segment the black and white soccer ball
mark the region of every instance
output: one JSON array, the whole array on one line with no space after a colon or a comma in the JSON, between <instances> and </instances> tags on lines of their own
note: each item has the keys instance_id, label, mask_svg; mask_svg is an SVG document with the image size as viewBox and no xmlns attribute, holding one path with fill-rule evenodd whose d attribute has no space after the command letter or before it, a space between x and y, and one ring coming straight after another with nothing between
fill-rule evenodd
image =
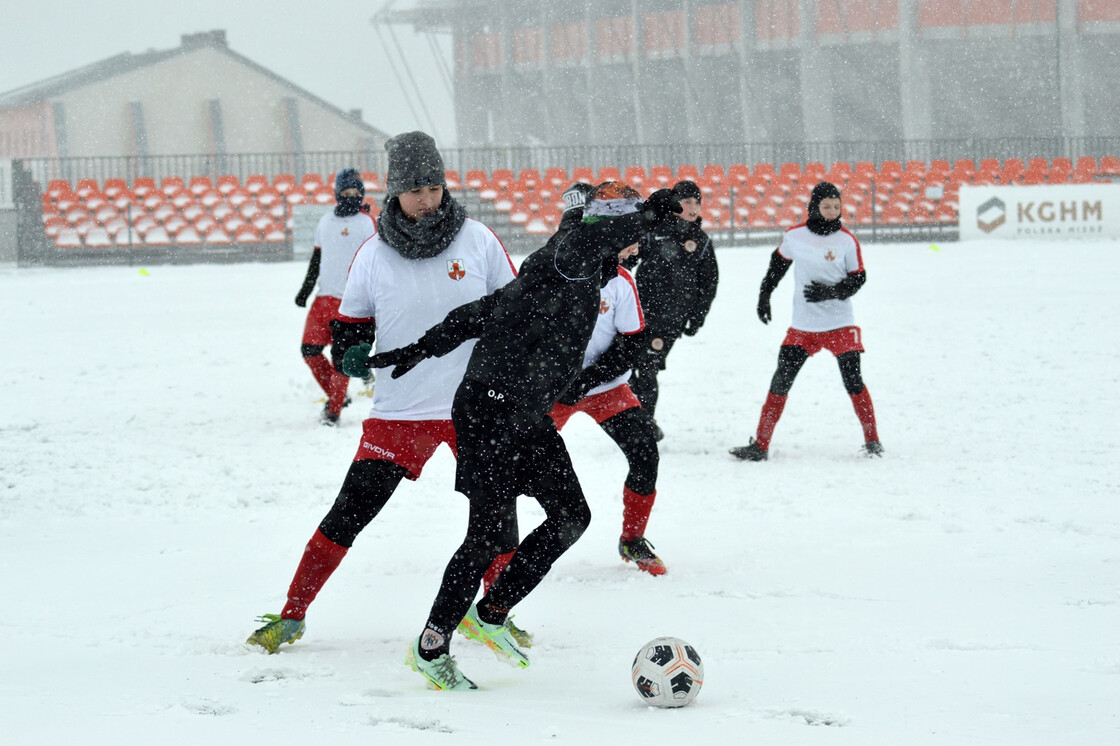
<instances>
[{"instance_id":1,"label":"black and white soccer ball","mask_svg":"<svg viewBox=\"0 0 1120 746\"><path fill-rule=\"evenodd\" d=\"M635 656L632 666L632 682L638 694L647 705L669 708L681 707L693 702L703 685L704 667L700 656L693 646L676 637L659 637L644 645Z\"/></svg>"}]
</instances>

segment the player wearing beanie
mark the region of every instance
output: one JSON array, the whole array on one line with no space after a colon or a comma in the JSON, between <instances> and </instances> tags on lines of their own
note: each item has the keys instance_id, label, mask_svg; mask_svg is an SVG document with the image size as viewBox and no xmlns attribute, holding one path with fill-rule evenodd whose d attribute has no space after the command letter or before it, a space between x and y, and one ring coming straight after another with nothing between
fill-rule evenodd
<instances>
[{"instance_id":1,"label":"player wearing beanie","mask_svg":"<svg viewBox=\"0 0 1120 746\"><path fill-rule=\"evenodd\" d=\"M375 336L380 346L391 349L408 343L454 308L490 294L513 279L516 273L507 252L489 228L467 217L462 207L443 189L442 161L431 137L417 131L392 138L385 146L389 152L389 194L378 221L380 231L362 244L352 262L338 316L332 323L335 368L353 378L369 374L368 359ZM263 625L247 641L274 653L281 644L293 642L303 635L306 611L363 530L375 518L403 479L415 480L442 442L456 452L456 437L451 421L452 397L466 367L473 345L467 344L444 357L422 363L420 373L402 381L388 377L378 383L357 450L336 499L307 544L288 590L287 602L279 615L264 615Z\"/></svg>"},{"instance_id":2,"label":"player wearing beanie","mask_svg":"<svg viewBox=\"0 0 1120 746\"><path fill-rule=\"evenodd\" d=\"M662 218L657 204L644 204L635 190L618 181L597 186L585 204L583 220L560 240L531 254L522 265L518 278L492 295L455 310L412 345L373 356L374 367L395 366L392 376L402 376L426 358L448 354L467 339L478 338L463 379L455 395L452 415L459 447L455 487L471 501L467 535L450 560L422 634L409 646L408 663L440 688L476 689L459 671L450 656L450 636L458 628L524 668L529 661L508 626L509 610L535 588L559 556L577 541L590 522L590 511L567 451L548 412L579 372L600 310L600 288L616 275L619 259L633 251L650 222ZM523 493L535 497L545 511L546 519L523 539L512 560L477 604L471 604L483 575L497 555L517 547L516 498Z\"/></svg>"},{"instance_id":3,"label":"player wearing beanie","mask_svg":"<svg viewBox=\"0 0 1120 746\"><path fill-rule=\"evenodd\" d=\"M642 242L635 277L646 314L647 326L645 332L631 340L634 376L630 384L642 406L654 417L659 395L658 374L666 368L667 357L681 335L694 336L700 331L715 298L719 276L714 246L702 228L700 213L702 192L694 182L685 180L674 185L672 193L682 207L681 215L670 216L654 227Z\"/></svg>"},{"instance_id":4,"label":"player wearing beanie","mask_svg":"<svg viewBox=\"0 0 1120 746\"><path fill-rule=\"evenodd\" d=\"M825 348L836 356L844 386L851 400L863 431L864 441L863 451L868 457L881 456L883 449L879 439L873 405L861 374L860 356L863 352L860 327L854 325L854 315L850 298L865 284L866 276L858 240L841 223L841 193L835 185L822 181L812 189L806 222L788 229L772 255L768 271L761 284L757 310L758 317L765 324L771 320L770 296L791 265L795 265L795 281L800 291L795 291L792 323L780 348L777 366L761 413L756 435L748 445L731 449L730 453L741 460L760 461L768 459L770 441L796 376L808 358Z\"/></svg>"},{"instance_id":5,"label":"player wearing beanie","mask_svg":"<svg viewBox=\"0 0 1120 746\"><path fill-rule=\"evenodd\" d=\"M295 299L296 306L304 307L317 283L320 290L307 315L301 345L301 354L327 398L320 417L324 425L336 425L345 402L349 378L333 369L323 351L331 342L330 322L337 318L349 266L361 244L377 231L367 208L363 211L364 183L358 171L348 168L340 171L336 177L334 190L337 203L333 211L322 216L316 227L314 246L304 281Z\"/></svg>"}]
</instances>

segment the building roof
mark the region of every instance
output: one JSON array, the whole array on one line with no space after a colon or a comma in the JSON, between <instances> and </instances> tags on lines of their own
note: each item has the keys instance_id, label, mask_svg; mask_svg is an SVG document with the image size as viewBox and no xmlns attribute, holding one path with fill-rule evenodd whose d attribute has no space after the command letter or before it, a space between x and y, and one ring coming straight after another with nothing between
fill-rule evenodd
<instances>
[{"instance_id":1,"label":"building roof","mask_svg":"<svg viewBox=\"0 0 1120 746\"><path fill-rule=\"evenodd\" d=\"M386 139L390 136L365 122L358 112L345 111L232 50L228 47L224 29L182 35L180 47L166 50L152 50L136 54L127 52L0 94L0 109L26 106L48 101L70 91L101 82L116 76L161 63L166 60L204 48L212 48L230 57L239 63L283 85L302 98L307 99L349 121L374 136Z\"/></svg>"}]
</instances>

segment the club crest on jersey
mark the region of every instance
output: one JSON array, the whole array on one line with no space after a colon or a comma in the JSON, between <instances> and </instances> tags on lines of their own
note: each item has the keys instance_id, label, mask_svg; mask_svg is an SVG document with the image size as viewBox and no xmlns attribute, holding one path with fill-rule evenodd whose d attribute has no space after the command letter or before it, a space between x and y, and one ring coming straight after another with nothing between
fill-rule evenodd
<instances>
[{"instance_id":1,"label":"club crest on jersey","mask_svg":"<svg viewBox=\"0 0 1120 746\"><path fill-rule=\"evenodd\" d=\"M341 236L346 236L350 235L349 228L348 226L344 226L344 227L341 232Z\"/></svg>"},{"instance_id":2,"label":"club crest on jersey","mask_svg":"<svg viewBox=\"0 0 1120 746\"><path fill-rule=\"evenodd\" d=\"M609 302L605 299L601 299L599 310L600 315L606 314L610 310L610 306Z\"/></svg>"},{"instance_id":3,"label":"club crest on jersey","mask_svg":"<svg viewBox=\"0 0 1120 746\"><path fill-rule=\"evenodd\" d=\"M829 261L834 261L836 257L833 251L829 249L824 256L825 259Z\"/></svg>"},{"instance_id":4,"label":"club crest on jersey","mask_svg":"<svg viewBox=\"0 0 1120 746\"><path fill-rule=\"evenodd\" d=\"M655 351L660 351L664 349L665 343L663 339L659 337L656 337L651 340L650 345L651 349Z\"/></svg>"},{"instance_id":5,"label":"club crest on jersey","mask_svg":"<svg viewBox=\"0 0 1120 746\"><path fill-rule=\"evenodd\" d=\"M683 246L686 252L692 253L696 251L697 247L697 243L694 239L689 239L685 241L684 246Z\"/></svg>"},{"instance_id":6,"label":"club crest on jersey","mask_svg":"<svg viewBox=\"0 0 1120 746\"><path fill-rule=\"evenodd\" d=\"M457 281L463 278L466 274L463 261L460 257L459 258L447 260L448 276L452 279Z\"/></svg>"}]
</instances>

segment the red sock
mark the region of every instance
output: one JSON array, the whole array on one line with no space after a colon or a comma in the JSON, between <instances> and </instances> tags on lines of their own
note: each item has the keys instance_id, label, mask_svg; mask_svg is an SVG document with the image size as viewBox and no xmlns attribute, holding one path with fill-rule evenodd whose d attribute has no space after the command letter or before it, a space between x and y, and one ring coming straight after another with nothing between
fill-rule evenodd
<instances>
[{"instance_id":1,"label":"red sock","mask_svg":"<svg viewBox=\"0 0 1120 746\"><path fill-rule=\"evenodd\" d=\"M758 426L755 442L764 450L768 449L773 433L782 413L788 396L768 392L767 397L762 409Z\"/></svg>"},{"instance_id":2,"label":"red sock","mask_svg":"<svg viewBox=\"0 0 1120 746\"><path fill-rule=\"evenodd\" d=\"M640 495L624 486L623 497L623 525L621 539L627 541L644 536L649 518L656 496L656 491L648 495Z\"/></svg>"},{"instance_id":3,"label":"red sock","mask_svg":"<svg viewBox=\"0 0 1120 746\"><path fill-rule=\"evenodd\" d=\"M336 372L324 354L303 358L310 368L317 382L326 395L330 396L332 374Z\"/></svg>"},{"instance_id":4,"label":"red sock","mask_svg":"<svg viewBox=\"0 0 1120 746\"><path fill-rule=\"evenodd\" d=\"M863 430L865 442L878 441L878 436L873 404L867 388L866 387L858 394L850 396L852 403Z\"/></svg>"},{"instance_id":5,"label":"red sock","mask_svg":"<svg viewBox=\"0 0 1120 746\"><path fill-rule=\"evenodd\" d=\"M317 530L307 545L288 592L288 600L281 614L281 618L294 619L303 619L309 606L347 553L348 549L329 540Z\"/></svg>"},{"instance_id":6,"label":"red sock","mask_svg":"<svg viewBox=\"0 0 1120 746\"><path fill-rule=\"evenodd\" d=\"M329 387L329 393L328 404L329 412L333 414L339 414L344 406L346 396L349 382L349 378L333 369L332 366Z\"/></svg>"},{"instance_id":7,"label":"red sock","mask_svg":"<svg viewBox=\"0 0 1120 746\"><path fill-rule=\"evenodd\" d=\"M490 587L496 580L504 568L508 565L516 550L498 555L484 575L482 581L482 590L484 596L488 592Z\"/></svg>"}]
</instances>

